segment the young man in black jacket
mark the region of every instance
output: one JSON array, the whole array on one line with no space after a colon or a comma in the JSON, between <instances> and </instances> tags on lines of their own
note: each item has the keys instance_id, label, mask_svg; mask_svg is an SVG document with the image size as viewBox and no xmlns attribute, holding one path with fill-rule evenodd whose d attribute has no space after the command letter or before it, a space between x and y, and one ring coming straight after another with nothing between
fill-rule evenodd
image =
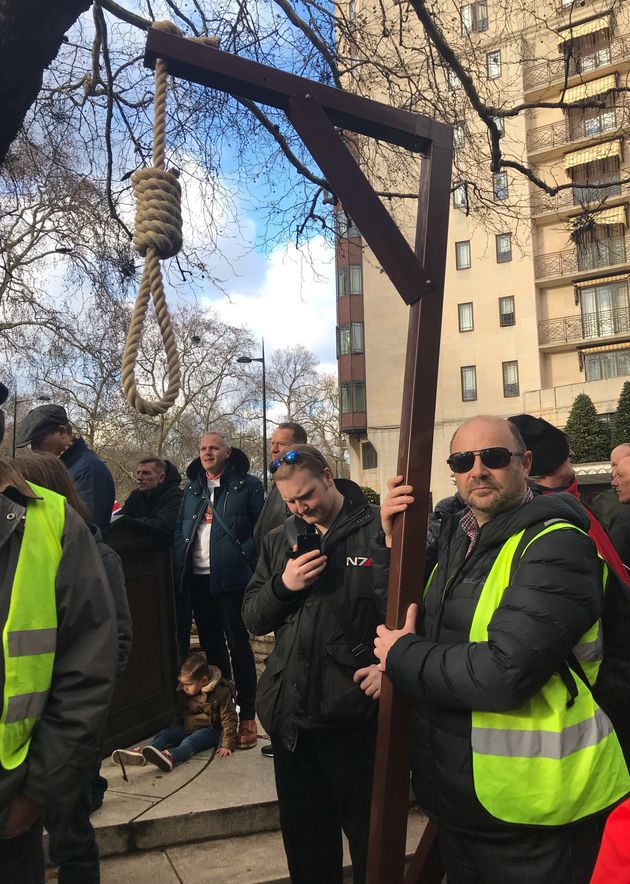
<instances>
[{"instance_id":1,"label":"young man in black jacket","mask_svg":"<svg viewBox=\"0 0 630 884\"><path fill-rule=\"evenodd\" d=\"M594 865L607 812L630 791L630 779L612 723L596 703L583 675L596 676L601 646L602 564L587 533L588 519L582 506L568 493L533 496L526 483L532 459L516 427L499 418L481 417L465 422L453 437L449 462L466 508L442 521L438 541L428 548L422 618L415 629L415 605L410 606L404 629L389 630L379 625L375 652L392 683L414 699L413 783L420 805L438 823L441 852L450 883L461 884L552 882L559 884L587 884ZM413 489L396 476L381 509L383 533L375 553L377 592L385 591L393 522L413 501Z\"/></svg>"},{"instance_id":2,"label":"young man in black jacket","mask_svg":"<svg viewBox=\"0 0 630 884\"><path fill-rule=\"evenodd\" d=\"M379 620L373 596L370 542L377 525L378 508L370 505L356 484L346 480L335 480L322 454L311 445L297 444L272 464L276 486L293 515L265 537L256 572L246 591L243 614L246 625L254 635L275 631L277 641L258 685L258 715L272 742L282 832L292 884L336 884L342 880L342 828L348 837L355 884L364 882L367 851L377 706L353 680L360 666L362 679L368 683L376 669L370 649ZM310 551L299 554L305 544L313 544Z\"/></svg>"}]
</instances>

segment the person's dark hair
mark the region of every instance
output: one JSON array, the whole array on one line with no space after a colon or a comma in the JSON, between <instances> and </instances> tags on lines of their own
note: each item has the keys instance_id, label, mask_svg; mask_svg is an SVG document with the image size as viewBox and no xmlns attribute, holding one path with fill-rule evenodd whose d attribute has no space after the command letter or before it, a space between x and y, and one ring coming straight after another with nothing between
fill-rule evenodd
<instances>
[{"instance_id":1,"label":"person's dark hair","mask_svg":"<svg viewBox=\"0 0 630 884\"><path fill-rule=\"evenodd\" d=\"M157 457L150 456L142 458L138 461L137 466L144 464L152 464L156 467L157 471L163 474L166 474L167 469L165 461Z\"/></svg>"},{"instance_id":2,"label":"person's dark hair","mask_svg":"<svg viewBox=\"0 0 630 884\"><path fill-rule=\"evenodd\" d=\"M296 444L288 447L282 456L277 460L282 461L273 475L276 481L289 477L294 469L305 469L318 479L323 476L326 469L330 469L329 465L324 455L314 446L307 444ZM286 463L283 459L295 451L299 452L301 456L293 462Z\"/></svg>"},{"instance_id":3,"label":"person's dark hair","mask_svg":"<svg viewBox=\"0 0 630 884\"><path fill-rule=\"evenodd\" d=\"M14 458L12 462L14 468L25 479L43 487L56 492L66 498L68 503L79 515L88 526L93 522L89 509L78 494L72 478L64 465L55 455L45 452L32 452L20 457Z\"/></svg>"},{"instance_id":4,"label":"person's dark hair","mask_svg":"<svg viewBox=\"0 0 630 884\"><path fill-rule=\"evenodd\" d=\"M279 423L276 429L281 430L289 430L292 434L294 443L299 444L307 444L307 434L304 428L298 423L290 421Z\"/></svg>"},{"instance_id":5,"label":"person's dark hair","mask_svg":"<svg viewBox=\"0 0 630 884\"><path fill-rule=\"evenodd\" d=\"M180 675L186 676L195 681L197 681L205 677L209 679L210 675L209 665L205 656L201 653L194 653L187 657L182 663L180 669Z\"/></svg>"}]
</instances>

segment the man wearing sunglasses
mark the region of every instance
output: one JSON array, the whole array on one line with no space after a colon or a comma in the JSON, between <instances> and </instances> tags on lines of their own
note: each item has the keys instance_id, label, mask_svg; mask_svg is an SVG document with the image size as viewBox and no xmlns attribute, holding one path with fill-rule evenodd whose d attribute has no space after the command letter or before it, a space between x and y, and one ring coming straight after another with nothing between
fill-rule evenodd
<instances>
[{"instance_id":1,"label":"man wearing sunglasses","mask_svg":"<svg viewBox=\"0 0 630 884\"><path fill-rule=\"evenodd\" d=\"M496 417L477 417L466 422L455 432L448 461L465 508L442 521L438 540L428 548L422 615L416 628L417 605L410 606L404 628L392 631L380 625L375 646L380 665L397 688L414 698L413 783L420 805L438 823L440 848L450 882L460 884L552 882L559 884L588 884L608 811L630 791L630 780L620 746L609 719L598 706L586 681L597 674L603 566L587 533L588 519L579 502L566 493L534 496L526 483L532 459L516 426ZM381 509L382 532L375 557L377 594L385 590L393 522L414 501L412 488L396 476Z\"/></svg>"},{"instance_id":2,"label":"man wearing sunglasses","mask_svg":"<svg viewBox=\"0 0 630 884\"><path fill-rule=\"evenodd\" d=\"M369 503L355 482L335 478L319 449L303 444L293 446L270 464L278 491L293 515L264 538L255 574L247 589L243 610L244 623L254 635L275 631L276 643L259 681L257 708L259 719L271 737L282 833L292 884L342 884L342 828L348 838L355 884L365 881L377 707L367 689L364 694L353 678L361 667L365 683L378 674L371 646L379 618L373 594L371 544L378 522L378 508Z\"/></svg>"}]
</instances>

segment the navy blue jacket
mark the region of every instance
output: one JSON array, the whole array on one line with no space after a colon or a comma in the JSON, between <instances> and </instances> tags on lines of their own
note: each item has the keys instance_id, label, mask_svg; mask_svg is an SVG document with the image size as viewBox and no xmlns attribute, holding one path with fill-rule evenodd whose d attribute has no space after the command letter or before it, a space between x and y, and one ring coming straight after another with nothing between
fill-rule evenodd
<instances>
[{"instance_id":1,"label":"navy blue jacket","mask_svg":"<svg viewBox=\"0 0 630 884\"><path fill-rule=\"evenodd\" d=\"M90 449L82 438L77 437L71 446L60 455L60 459L68 470L74 482L78 494L89 508L92 516L92 520L103 532L109 527L115 498L115 491L114 482L110 471L103 461Z\"/></svg>"},{"instance_id":2,"label":"navy blue jacket","mask_svg":"<svg viewBox=\"0 0 630 884\"><path fill-rule=\"evenodd\" d=\"M245 454L239 449L234 447L214 495L214 508L239 545L226 533L218 518L214 518L210 538L210 570L211 592L215 593L244 588L251 578L256 558L256 545L253 539L253 532L264 503L264 490L260 480L247 473L249 462ZM182 503L175 528L173 547L174 568L177 588L182 592L184 580L190 571L191 551L198 527L209 502L206 475L198 457L188 466L187 475L191 480L185 488Z\"/></svg>"}]
</instances>

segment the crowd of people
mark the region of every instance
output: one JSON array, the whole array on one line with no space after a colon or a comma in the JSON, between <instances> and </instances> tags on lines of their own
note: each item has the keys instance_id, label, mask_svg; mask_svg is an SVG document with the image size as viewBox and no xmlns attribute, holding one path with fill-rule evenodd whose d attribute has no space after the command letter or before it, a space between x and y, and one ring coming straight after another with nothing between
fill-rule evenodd
<instances>
[{"instance_id":1,"label":"crowd of people","mask_svg":"<svg viewBox=\"0 0 630 884\"><path fill-rule=\"evenodd\" d=\"M40 884L44 881L43 826L48 830L50 858L59 865L59 884L99 882L98 853L89 814L102 802L106 784L99 772L102 740L115 681L129 659L132 631L121 560L105 541L112 518L138 521L171 544L179 667L173 722L142 745L114 750L115 764L152 765L167 773L199 751L214 749L219 759L258 746L257 717L270 739L261 750L273 759L282 834L291 881L297 884L340 884L343 875L342 832L347 836L355 884L365 882L378 706L383 676L413 701L412 786L419 806L438 826L439 847L449 884L630 882L630 641L630 442L611 452L612 488L587 507L580 499L568 438L557 428L533 415L470 418L455 430L448 462L457 493L437 505L427 527L425 575L418 575L418 597L398 630L385 625L392 539L402 513L414 505L414 490L402 476L392 477L380 508L370 503L356 483L337 477L297 423L281 423L271 437L269 494L250 472L248 458L220 432L205 432L183 483L174 464L149 455L137 464L137 487L120 508L114 508L114 484L105 463L75 434L63 407L49 404L31 410L17 430L17 445L32 451L0 465L0 619L3 629L0 735L0 878L8 884ZM250 636L274 633L275 642L258 682ZM193 621L200 648L190 649Z\"/></svg>"}]
</instances>

